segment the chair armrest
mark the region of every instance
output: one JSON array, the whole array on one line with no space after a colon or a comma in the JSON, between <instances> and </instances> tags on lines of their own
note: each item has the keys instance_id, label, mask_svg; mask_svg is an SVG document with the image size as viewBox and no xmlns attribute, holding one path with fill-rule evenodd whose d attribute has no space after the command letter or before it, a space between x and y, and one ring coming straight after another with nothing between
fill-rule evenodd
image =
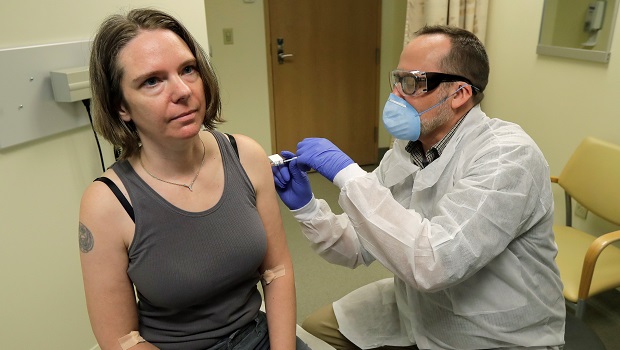
<instances>
[{"instance_id":1,"label":"chair armrest","mask_svg":"<svg viewBox=\"0 0 620 350\"><path fill-rule=\"evenodd\" d=\"M592 242L587 251L584 260L581 277L578 295L578 299L584 300L588 297L595 266L598 258L604 249L610 244L620 240L620 229L600 236Z\"/></svg>"}]
</instances>

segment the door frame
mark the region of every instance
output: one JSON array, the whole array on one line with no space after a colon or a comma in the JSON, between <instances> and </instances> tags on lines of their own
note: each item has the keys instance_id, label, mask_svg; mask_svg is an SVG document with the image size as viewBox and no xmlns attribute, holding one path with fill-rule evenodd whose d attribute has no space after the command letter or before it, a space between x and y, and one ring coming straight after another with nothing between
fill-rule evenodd
<instances>
[{"instance_id":1,"label":"door frame","mask_svg":"<svg viewBox=\"0 0 620 350\"><path fill-rule=\"evenodd\" d=\"M267 68L267 78L268 96L269 100L268 104L269 108L270 135L271 143L271 153L274 154L279 152L276 146L276 128L275 124L274 99L273 76L272 55L270 35L271 31L270 29L269 6L269 0L263 0L263 11L265 27L265 34L264 38L265 40Z\"/></svg>"}]
</instances>

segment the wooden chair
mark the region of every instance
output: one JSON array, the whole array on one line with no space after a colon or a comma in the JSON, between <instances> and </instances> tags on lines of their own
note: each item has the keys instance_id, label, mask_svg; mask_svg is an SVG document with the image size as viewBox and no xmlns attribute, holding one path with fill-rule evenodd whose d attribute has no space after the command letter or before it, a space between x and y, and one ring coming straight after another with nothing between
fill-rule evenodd
<instances>
[{"instance_id":1,"label":"wooden chair","mask_svg":"<svg viewBox=\"0 0 620 350\"><path fill-rule=\"evenodd\" d=\"M557 184L564 189L566 204L566 225L553 227L558 248L557 262L564 287L563 294L569 305L574 307L577 318L582 319L586 305L586 299L599 293L620 287L620 249L611 243L620 240L620 229L597 236L572 227L572 198L590 212L615 225L620 225L620 146L590 137L587 137L576 149L558 177L551 177L551 181Z\"/></svg>"}]
</instances>

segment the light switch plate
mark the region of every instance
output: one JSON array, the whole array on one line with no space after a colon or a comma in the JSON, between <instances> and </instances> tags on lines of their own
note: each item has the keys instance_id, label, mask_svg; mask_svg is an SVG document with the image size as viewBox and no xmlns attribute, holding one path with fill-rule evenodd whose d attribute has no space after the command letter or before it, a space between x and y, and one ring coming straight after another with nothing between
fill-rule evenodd
<instances>
[{"instance_id":1,"label":"light switch plate","mask_svg":"<svg viewBox=\"0 0 620 350\"><path fill-rule=\"evenodd\" d=\"M234 43L233 30L232 28L224 28L223 31L223 41L224 45L231 45Z\"/></svg>"}]
</instances>

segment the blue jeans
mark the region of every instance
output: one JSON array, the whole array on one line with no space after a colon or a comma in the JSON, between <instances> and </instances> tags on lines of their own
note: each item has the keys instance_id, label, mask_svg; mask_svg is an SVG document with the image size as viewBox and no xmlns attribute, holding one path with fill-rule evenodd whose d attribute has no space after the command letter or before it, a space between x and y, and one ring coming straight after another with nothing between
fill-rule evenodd
<instances>
[{"instance_id":1,"label":"blue jeans","mask_svg":"<svg viewBox=\"0 0 620 350\"><path fill-rule=\"evenodd\" d=\"M247 325L234 332L228 337L222 340L210 349L212 350L269 350L270 348L267 320L265 313L259 310L257 317ZM297 337L296 340L296 350L311 350L310 347Z\"/></svg>"}]
</instances>

